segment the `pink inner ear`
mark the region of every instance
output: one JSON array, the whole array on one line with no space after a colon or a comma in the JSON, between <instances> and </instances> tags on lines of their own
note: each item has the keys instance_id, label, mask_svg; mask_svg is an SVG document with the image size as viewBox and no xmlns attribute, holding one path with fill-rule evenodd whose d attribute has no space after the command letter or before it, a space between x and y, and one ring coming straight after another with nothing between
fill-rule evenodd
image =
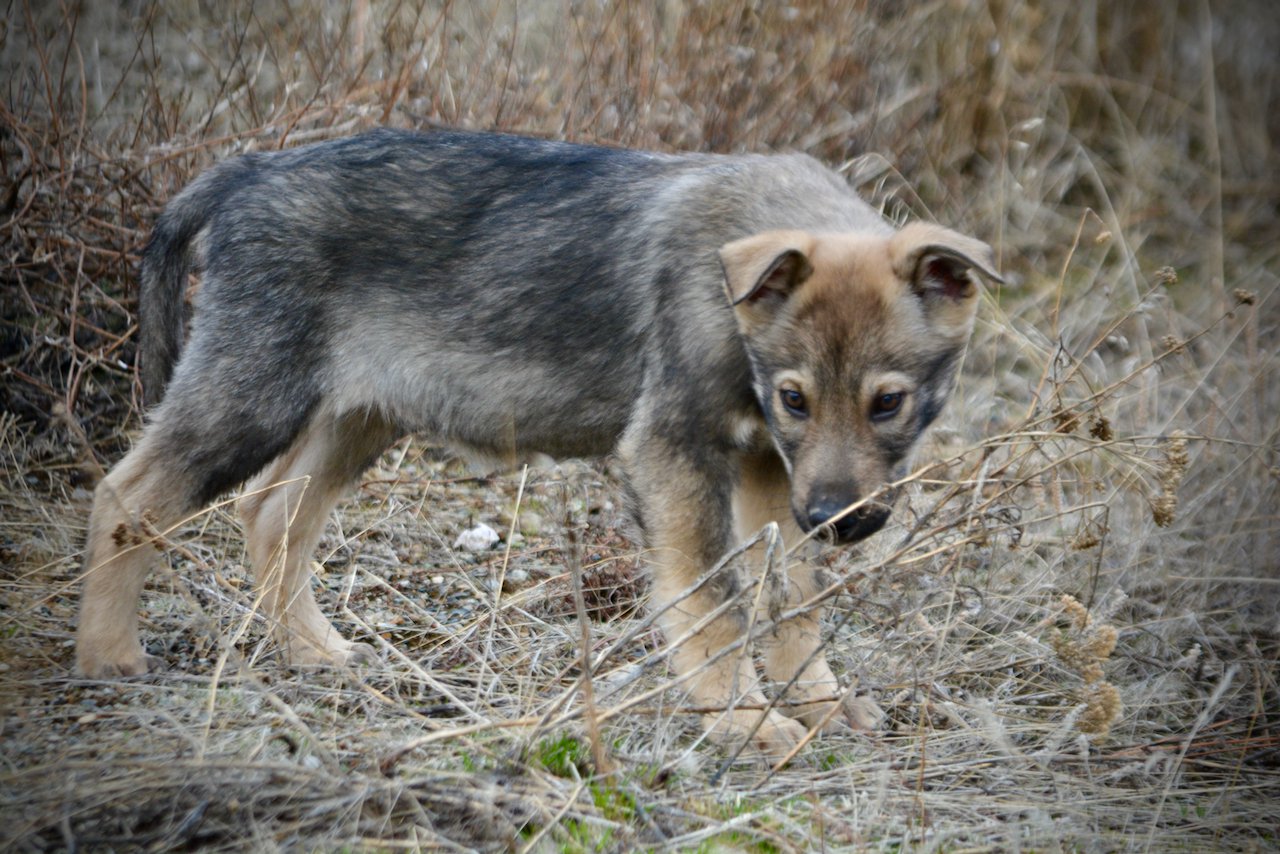
<instances>
[{"instance_id":1,"label":"pink inner ear","mask_svg":"<svg viewBox=\"0 0 1280 854\"><path fill-rule=\"evenodd\" d=\"M973 286L968 274L968 267L951 259L937 256L927 259L922 280L925 285L940 292L945 296L952 299L961 299L969 295Z\"/></svg>"},{"instance_id":2,"label":"pink inner ear","mask_svg":"<svg viewBox=\"0 0 1280 854\"><path fill-rule=\"evenodd\" d=\"M802 255L797 250L788 250L776 258L771 268L761 278L746 298L747 303L754 303L766 297L772 298L785 299L793 288L808 274L807 265Z\"/></svg>"},{"instance_id":3,"label":"pink inner ear","mask_svg":"<svg viewBox=\"0 0 1280 854\"><path fill-rule=\"evenodd\" d=\"M787 276L780 268L776 268L760 280L747 298L747 302L754 303L766 297L785 297L786 291Z\"/></svg>"}]
</instances>

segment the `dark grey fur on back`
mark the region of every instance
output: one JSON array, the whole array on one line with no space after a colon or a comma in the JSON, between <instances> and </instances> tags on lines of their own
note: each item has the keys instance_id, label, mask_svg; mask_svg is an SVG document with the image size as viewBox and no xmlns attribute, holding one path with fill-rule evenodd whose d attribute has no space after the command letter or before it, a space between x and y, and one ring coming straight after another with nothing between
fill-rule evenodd
<instances>
[{"instance_id":1,"label":"dark grey fur on back","mask_svg":"<svg viewBox=\"0 0 1280 854\"><path fill-rule=\"evenodd\" d=\"M141 369L148 400L166 406L202 407L207 416L179 419L198 435L174 436L173 447L200 480L197 500L206 501L252 475L291 443L322 401L342 412L372 411L402 431L418 431L499 456L534 450L562 456L606 453L617 443L639 391L665 380L645 373L650 362L682 377L681 399L690 399L689 383L703 385L708 423L691 412L674 413L662 430L695 431L714 442L728 412L754 407L748 367L725 294L716 246L775 227L883 233L891 229L832 172L806 156L664 155L487 134L380 130L340 141L231 159L202 175L167 207L143 256ZM180 361L183 290L189 268L203 271L190 340ZM705 336L676 335L671 313L694 313ZM573 412L574 433L562 432L566 412Z\"/></svg>"}]
</instances>

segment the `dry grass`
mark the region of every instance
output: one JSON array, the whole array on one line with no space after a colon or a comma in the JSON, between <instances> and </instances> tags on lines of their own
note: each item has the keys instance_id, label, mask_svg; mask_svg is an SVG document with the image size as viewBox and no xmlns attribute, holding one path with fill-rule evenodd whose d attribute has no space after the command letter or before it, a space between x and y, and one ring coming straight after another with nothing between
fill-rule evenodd
<instances>
[{"instance_id":1,"label":"dry grass","mask_svg":"<svg viewBox=\"0 0 1280 854\"><path fill-rule=\"evenodd\" d=\"M1280 23L1266 2L1148 4L882 3L522 3L13 3L0 24L0 218L3 222L0 451L0 846L6 850L479 848L524 850L1271 849L1280 843L1280 608L1280 384L1276 375L1280 217ZM230 504L210 508L180 532L144 603L144 634L173 671L105 684L69 678L77 570L90 486L140 423L132 369L136 254L162 202L211 161L241 150L294 144L377 125L490 127L667 149L806 150L837 164L892 216L922 215L994 240L1011 283L988 294L957 400L926 450L893 526L861 551L822 554L843 576L830 644L836 666L876 691L891 717L883 736L817 740L781 771L708 748L668 687L661 643L637 611L645 589L601 469L576 464L504 478L475 478L412 439L393 448L335 520L321 548L321 596L351 634L381 646L384 668L321 677L282 669L262 642ZM501 530L507 544L477 557L452 548L454 536L477 520ZM592 703L583 703L584 610Z\"/></svg>"}]
</instances>

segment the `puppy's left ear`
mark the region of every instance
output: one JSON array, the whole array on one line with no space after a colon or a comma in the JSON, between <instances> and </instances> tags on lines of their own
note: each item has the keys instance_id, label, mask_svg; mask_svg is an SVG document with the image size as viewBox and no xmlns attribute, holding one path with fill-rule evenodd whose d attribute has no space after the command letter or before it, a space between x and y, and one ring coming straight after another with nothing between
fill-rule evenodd
<instances>
[{"instance_id":1,"label":"puppy's left ear","mask_svg":"<svg viewBox=\"0 0 1280 854\"><path fill-rule=\"evenodd\" d=\"M995 282L1004 281L996 269L992 249L985 243L937 225L915 222L902 228L890 239L890 251L894 272L925 303L926 313L937 329L945 334L968 335L977 305L977 286L974 276L975 272Z\"/></svg>"}]
</instances>

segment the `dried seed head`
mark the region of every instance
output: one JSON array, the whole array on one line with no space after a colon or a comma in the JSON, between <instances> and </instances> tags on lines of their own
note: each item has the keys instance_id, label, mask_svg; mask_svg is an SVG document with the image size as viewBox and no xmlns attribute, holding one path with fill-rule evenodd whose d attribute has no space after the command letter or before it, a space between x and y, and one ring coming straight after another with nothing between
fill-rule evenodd
<instances>
[{"instance_id":1,"label":"dried seed head","mask_svg":"<svg viewBox=\"0 0 1280 854\"><path fill-rule=\"evenodd\" d=\"M1256 293L1242 288L1238 288L1233 291L1233 295L1238 305L1254 305L1256 301Z\"/></svg>"},{"instance_id":2,"label":"dried seed head","mask_svg":"<svg viewBox=\"0 0 1280 854\"><path fill-rule=\"evenodd\" d=\"M1104 675L1101 664L1086 647L1081 645L1077 636L1067 630L1050 637L1050 644L1062 665L1079 676L1085 684L1101 681Z\"/></svg>"},{"instance_id":3,"label":"dried seed head","mask_svg":"<svg viewBox=\"0 0 1280 854\"><path fill-rule=\"evenodd\" d=\"M1111 441L1114 437L1112 427L1108 419L1100 412L1095 412L1091 417L1089 423L1089 432L1091 436L1102 441Z\"/></svg>"},{"instance_id":4,"label":"dried seed head","mask_svg":"<svg viewBox=\"0 0 1280 854\"><path fill-rule=\"evenodd\" d=\"M1087 608L1074 597L1069 594L1063 594L1060 598L1060 603L1065 614L1077 630L1084 630L1088 625L1090 620Z\"/></svg>"},{"instance_id":5,"label":"dried seed head","mask_svg":"<svg viewBox=\"0 0 1280 854\"><path fill-rule=\"evenodd\" d=\"M1080 414L1069 408L1064 408L1053 414L1056 425L1056 432L1065 434L1074 432L1080 424L1081 418Z\"/></svg>"},{"instance_id":6,"label":"dried seed head","mask_svg":"<svg viewBox=\"0 0 1280 854\"><path fill-rule=\"evenodd\" d=\"M1097 736L1105 735L1120 716L1123 707L1118 690L1106 680L1103 666L1115 649L1118 638L1118 630L1110 624L1096 625L1084 605L1072 596L1063 594L1059 601L1064 615L1070 622L1069 628L1056 630L1047 640L1062 665L1079 677L1083 685L1073 690L1064 691L1064 695L1085 704L1085 708L1075 724L1083 732Z\"/></svg>"},{"instance_id":7,"label":"dried seed head","mask_svg":"<svg viewBox=\"0 0 1280 854\"><path fill-rule=\"evenodd\" d=\"M1086 659L1083 652L1075 642L1070 632L1065 630L1052 635L1049 640L1050 644L1061 663L1073 671L1079 673L1082 668L1087 666L1089 662Z\"/></svg>"},{"instance_id":8,"label":"dried seed head","mask_svg":"<svg viewBox=\"0 0 1280 854\"><path fill-rule=\"evenodd\" d=\"M1155 276L1157 284L1167 287L1178 283L1178 276L1174 268L1170 266L1164 266L1156 271Z\"/></svg>"},{"instance_id":9,"label":"dried seed head","mask_svg":"<svg viewBox=\"0 0 1280 854\"><path fill-rule=\"evenodd\" d=\"M1085 641L1083 647L1085 651L1099 662L1103 662L1107 660L1115 649L1118 638L1118 631L1113 625L1105 624L1097 627L1094 631Z\"/></svg>"},{"instance_id":10,"label":"dried seed head","mask_svg":"<svg viewBox=\"0 0 1280 854\"><path fill-rule=\"evenodd\" d=\"M1189 464L1189 457L1187 453L1187 434L1181 430L1172 432L1166 455L1171 471L1176 471L1179 481Z\"/></svg>"},{"instance_id":11,"label":"dried seed head","mask_svg":"<svg viewBox=\"0 0 1280 854\"><path fill-rule=\"evenodd\" d=\"M1083 551L1094 547L1100 544L1101 539L1093 530L1085 528L1073 540L1070 547L1074 550L1078 550Z\"/></svg>"},{"instance_id":12,"label":"dried seed head","mask_svg":"<svg viewBox=\"0 0 1280 854\"><path fill-rule=\"evenodd\" d=\"M1118 689L1109 682L1099 682L1088 687L1082 698L1087 706L1077 722L1077 728L1082 732L1098 737L1106 736L1112 727L1119 719L1123 711L1123 705Z\"/></svg>"},{"instance_id":13,"label":"dried seed head","mask_svg":"<svg viewBox=\"0 0 1280 854\"><path fill-rule=\"evenodd\" d=\"M1163 493L1168 494L1173 494L1183 478L1190 462L1187 450L1188 445L1186 434L1180 430L1172 433L1166 446L1163 463L1159 475Z\"/></svg>"},{"instance_id":14,"label":"dried seed head","mask_svg":"<svg viewBox=\"0 0 1280 854\"><path fill-rule=\"evenodd\" d=\"M1167 527L1172 523L1178 503L1177 489L1189 465L1188 445L1186 434L1179 430L1171 434L1158 475L1161 488L1161 493L1152 500L1152 510L1153 520L1159 527Z\"/></svg>"},{"instance_id":15,"label":"dried seed head","mask_svg":"<svg viewBox=\"0 0 1280 854\"><path fill-rule=\"evenodd\" d=\"M1161 494L1152 501L1152 517L1156 525L1160 527L1169 527L1174 519L1177 506L1177 499L1176 495Z\"/></svg>"},{"instance_id":16,"label":"dried seed head","mask_svg":"<svg viewBox=\"0 0 1280 854\"><path fill-rule=\"evenodd\" d=\"M1094 625L1091 617L1084 605L1070 595L1063 595L1060 599L1064 614L1070 622L1070 628L1050 637L1050 644L1064 665L1077 672L1087 684L1103 679L1102 667L1115 648L1119 632L1110 624Z\"/></svg>"},{"instance_id":17,"label":"dried seed head","mask_svg":"<svg viewBox=\"0 0 1280 854\"><path fill-rule=\"evenodd\" d=\"M1185 342L1176 336L1170 335L1166 335L1160 339L1162 345L1169 354L1181 354L1186 353Z\"/></svg>"}]
</instances>

